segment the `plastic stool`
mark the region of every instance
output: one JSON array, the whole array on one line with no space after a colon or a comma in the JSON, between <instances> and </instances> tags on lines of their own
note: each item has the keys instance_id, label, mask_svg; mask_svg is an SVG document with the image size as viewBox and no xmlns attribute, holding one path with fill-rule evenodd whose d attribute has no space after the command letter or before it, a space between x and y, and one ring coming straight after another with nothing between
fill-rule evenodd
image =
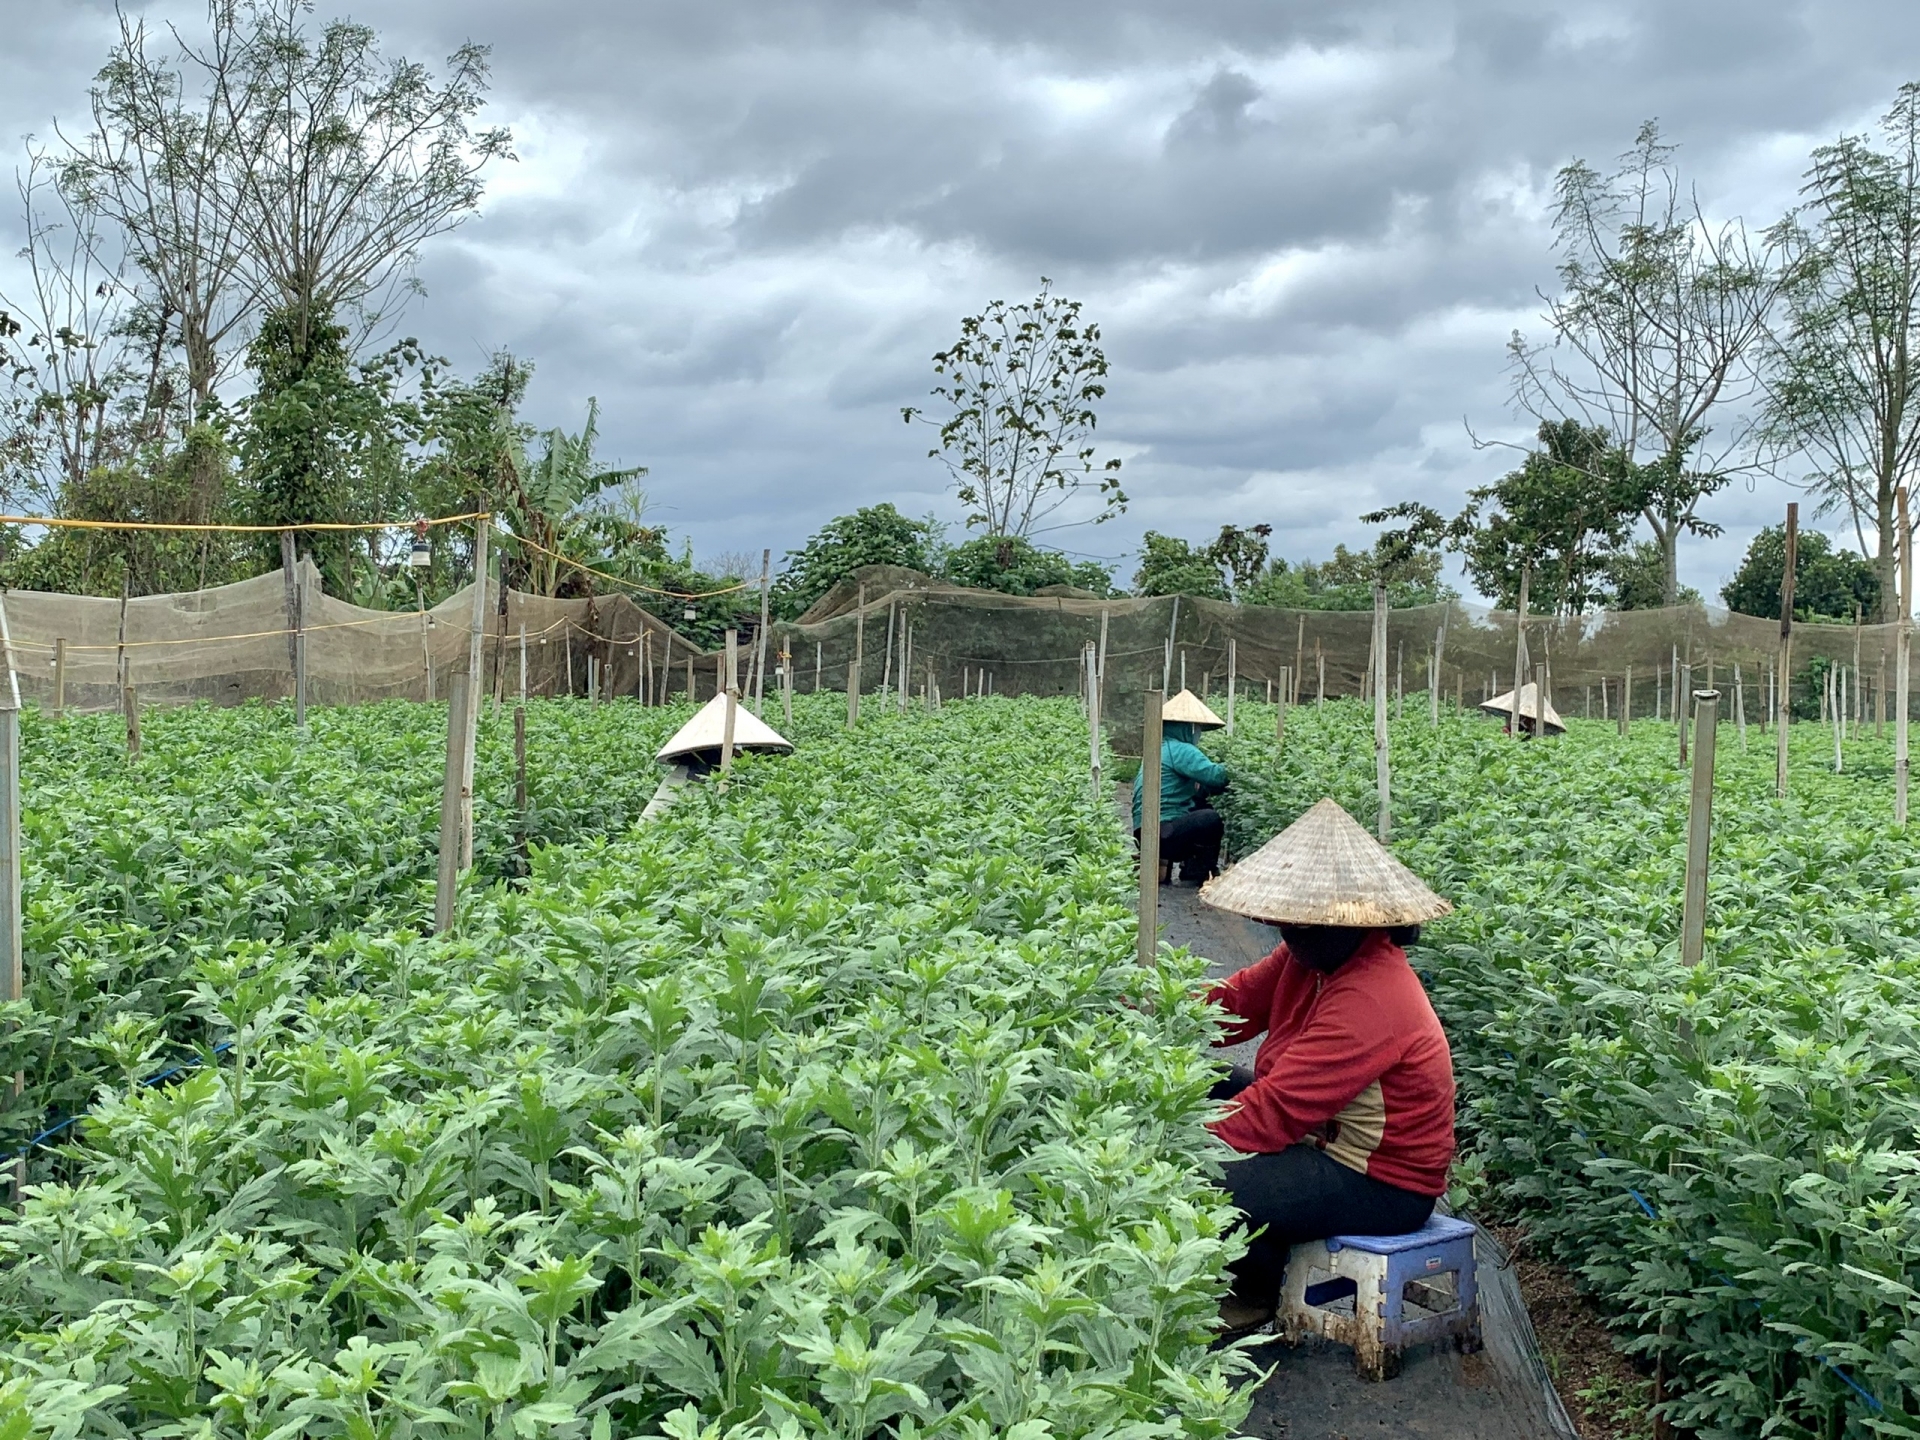
<instances>
[{"instance_id":1,"label":"plastic stool","mask_svg":"<svg viewBox=\"0 0 1920 1440\"><path fill-rule=\"evenodd\" d=\"M1290 1342L1316 1336L1352 1347L1357 1371L1364 1379L1383 1380L1399 1373L1403 1352L1411 1346L1450 1337L1464 1350L1480 1349L1480 1323L1474 1260L1474 1225L1458 1219L1435 1214L1420 1231L1396 1236L1339 1236L1293 1246L1280 1298L1277 1328Z\"/></svg>"}]
</instances>

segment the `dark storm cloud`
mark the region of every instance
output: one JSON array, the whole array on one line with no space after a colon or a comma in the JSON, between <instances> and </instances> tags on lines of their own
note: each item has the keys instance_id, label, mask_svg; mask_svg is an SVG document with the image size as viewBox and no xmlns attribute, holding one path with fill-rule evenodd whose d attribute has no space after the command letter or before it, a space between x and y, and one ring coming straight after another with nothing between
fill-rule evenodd
<instances>
[{"instance_id":1,"label":"dark storm cloud","mask_svg":"<svg viewBox=\"0 0 1920 1440\"><path fill-rule=\"evenodd\" d=\"M1462 419L1489 435L1526 437L1509 407L1503 344L1515 325L1538 332L1536 289L1553 280L1547 206L1554 169L1576 155L1605 166L1656 116L1712 211L1765 223L1791 203L1807 148L1883 109L1920 42L1920 8L1906 0L1433 3L1429 0L975 3L531 3L394 0L371 17L397 52L432 60L469 38L493 45L497 118L514 124L523 160L497 174L483 216L421 257L428 294L406 325L463 366L504 345L539 365L529 407L537 423L578 425L587 394L599 396L608 458L649 464L661 516L707 551L791 547L830 515L880 499L953 517L925 428L902 426L898 407L925 400L932 354L989 298L1029 295L1043 272L1102 324L1114 368L1098 436L1126 460L1127 518L1051 537L1084 554L1123 555L1147 526L1199 538L1226 522L1273 521L1295 556L1363 540L1360 511L1412 495L1446 506L1511 460L1471 446ZM13 44L0 58L0 116L15 134L79 112L112 25L102 9L0 0ZM1730 538L1688 547L1688 578L1710 588L1783 493L1768 484L1714 502Z\"/></svg>"}]
</instances>

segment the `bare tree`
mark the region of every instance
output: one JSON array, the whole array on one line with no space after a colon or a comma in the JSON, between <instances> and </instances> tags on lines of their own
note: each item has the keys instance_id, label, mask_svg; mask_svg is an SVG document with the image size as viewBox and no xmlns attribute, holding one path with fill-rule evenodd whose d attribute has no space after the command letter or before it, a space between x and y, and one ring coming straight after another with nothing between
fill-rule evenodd
<instances>
[{"instance_id":1,"label":"bare tree","mask_svg":"<svg viewBox=\"0 0 1920 1440\"><path fill-rule=\"evenodd\" d=\"M1782 277L1770 242L1755 244L1740 221L1709 222L1695 196L1683 189L1670 147L1650 120L1610 176L1576 160L1558 173L1555 210L1561 292L1546 300L1552 346L1536 348L1517 331L1509 344L1518 406L1545 423L1573 419L1614 439L1643 486L1641 511L1661 551L1667 604L1678 599L1677 542L1682 533L1715 535L1720 528L1698 517L1698 506L1740 470L1733 456L1745 437L1732 429L1716 437L1714 421L1753 395L1756 384L1751 359L1766 335Z\"/></svg>"},{"instance_id":2,"label":"bare tree","mask_svg":"<svg viewBox=\"0 0 1920 1440\"><path fill-rule=\"evenodd\" d=\"M482 171L494 161L513 158L507 129L471 127L487 89L487 49L468 43L449 56L445 81L437 82L423 64L383 57L373 29L346 21L329 21L313 36L303 22L311 0L246 0L240 12L216 3L216 37L209 49L189 52L223 105L233 156L245 163L232 174L234 220L250 282L266 303L289 312L300 327L354 314L364 335L385 317L394 292L415 288L412 273L420 245L455 227L476 210L483 188Z\"/></svg>"},{"instance_id":3,"label":"bare tree","mask_svg":"<svg viewBox=\"0 0 1920 1440\"><path fill-rule=\"evenodd\" d=\"M1803 191L1808 201L1776 230L1790 261L1785 324L1767 356L1768 393L1762 433L1778 452L1803 454L1813 462L1808 477L1823 513L1845 512L1852 519L1863 555L1875 549L1882 619L1890 616L1896 595L1897 489L1920 460L1920 86L1908 84L1880 125L1886 149L1875 150L1866 137L1850 136L1815 151Z\"/></svg>"},{"instance_id":4,"label":"bare tree","mask_svg":"<svg viewBox=\"0 0 1920 1440\"><path fill-rule=\"evenodd\" d=\"M64 491L125 455L151 432L166 407L163 348L155 343L144 357L133 322L135 306L116 247L99 231L94 214L75 203L57 180L55 161L30 141L26 168L16 176L27 242L20 252L25 289L0 298L0 459L0 499L50 514L58 509ZM143 359L148 383L141 387Z\"/></svg>"},{"instance_id":5,"label":"bare tree","mask_svg":"<svg viewBox=\"0 0 1920 1440\"><path fill-rule=\"evenodd\" d=\"M944 378L931 393L952 407L952 417L934 421L914 406L902 408L905 422L923 419L939 427L939 445L928 454L942 459L953 476L958 497L969 509L967 522L993 536L1027 537L1037 523L1088 488L1102 501L1096 522L1121 512L1127 503L1117 475L1122 461L1111 458L1095 472L1091 438L1108 368L1097 325L1080 323L1081 304L1053 294L1045 277L1034 301L1012 306L996 300L980 315L963 318L961 339L933 357L936 374Z\"/></svg>"},{"instance_id":6,"label":"bare tree","mask_svg":"<svg viewBox=\"0 0 1920 1440\"><path fill-rule=\"evenodd\" d=\"M241 145L250 128L244 93L237 103L227 83L238 44L237 19L231 0L215 0L210 9L212 39L206 50L195 52L173 31L175 54L170 61L151 55L145 25L120 14L120 35L91 92L92 128L80 139L70 139L62 186L85 208L117 229L130 259L171 320L185 363L189 423L201 413L238 350L256 307L260 284L247 267L238 203L241 177L254 159Z\"/></svg>"}]
</instances>

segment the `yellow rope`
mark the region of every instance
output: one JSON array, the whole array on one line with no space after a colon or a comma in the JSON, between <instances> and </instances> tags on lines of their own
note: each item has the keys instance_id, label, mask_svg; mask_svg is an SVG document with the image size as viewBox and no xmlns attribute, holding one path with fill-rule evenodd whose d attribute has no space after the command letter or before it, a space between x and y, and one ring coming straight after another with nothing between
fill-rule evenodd
<instances>
[{"instance_id":1,"label":"yellow rope","mask_svg":"<svg viewBox=\"0 0 1920 1440\"><path fill-rule=\"evenodd\" d=\"M88 520L71 518L0 515L0 524L77 529L185 532L274 533L285 531L354 531L412 529L420 521L346 522L321 522L281 525L248 525ZM484 511L428 519L425 523L432 528L491 518L491 512Z\"/></svg>"}]
</instances>

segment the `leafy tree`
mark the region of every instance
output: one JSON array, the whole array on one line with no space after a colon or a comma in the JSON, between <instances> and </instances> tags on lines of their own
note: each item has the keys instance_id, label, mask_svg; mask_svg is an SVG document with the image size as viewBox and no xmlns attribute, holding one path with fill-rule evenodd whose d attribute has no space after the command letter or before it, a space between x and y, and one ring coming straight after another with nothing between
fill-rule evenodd
<instances>
[{"instance_id":1,"label":"leafy tree","mask_svg":"<svg viewBox=\"0 0 1920 1440\"><path fill-rule=\"evenodd\" d=\"M931 573L935 564L936 525L930 520L915 521L903 516L891 503L881 503L834 519L813 534L799 550L787 552L771 593L774 611L783 619L796 619L845 577L865 565L893 565Z\"/></svg>"},{"instance_id":2,"label":"leafy tree","mask_svg":"<svg viewBox=\"0 0 1920 1440\"><path fill-rule=\"evenodd\" d=\"M577 436L557 427L542 433L540 458L530 461L522 454L511 455L499 472L503 488L503 516L510 534L506 545L518 556L519 571L534 594L561 595L569 586L592 593L592 574L564 560L590 566L603 549L593 543L597 531L584 523L584 503L608 489L645 476L645 467L601 468L594 454L597 431L597 400L590 396L585 424Z\"/></svg>"},{"instance_id":3,"label":"leafy tree","mask_svg":"<svg viewBox=\"0 0 1920 1440\"><path fill-rule=\"evenodd\" d=\"M1337 543L1333 556L1325 562L1290 562L1276 558L1256 581L1235 596L1241 604L1281 608L1332 611L1370 611L1373 606L1373 582L1383 557L1375 550L1356 551ZM1388 567L1387 595L1389 607L1401 608L1439 603L1453 593L1440 582L1441 555L1437 549L1415 545Z\"/></svg>"},{"instance_id":4,"label":"leafy tree","mask_svg":"<svg viewBox=\"0 0 1920 1440\"><path fill-rule=\"evenodd\" d=\"M1603 598L1604 608L1619 611L1658 609L1667 605L1665 558L1656 543L1642 540L1612 552L1605 564L1606 593ZM1698 605L1704 600L1699 591L1689 586L1680 586L1673 603L1681 605Z\"/></svg>"},{"instance_id":5,"label":"leafy tree","mask_svg":"<svg viewBox=\"0 0 1920 1440\"><path fill-rule=\"evenodd\" d=\"M950 549L943 560L942 575L951 583L1019 595L1031 595L1047 585L1071 585L1104 596L1112 593L1111 573L1093 561L1075 562L1057 552L1040 549L1024 538L1013 536L981 536Z\"/></svg>"},{"instance_id":6,"label":"leafy tree","mask_svg":"<svg viewBox=\"0 0 1920 1440\"><path fill-rule=\"evenodd\" d=\"M1857 605L1863 614L1874 615L1880 596L1880 579L1872 563L1847 550L1836 550L1825 533L1809 530L1798 533L1794 574L1795 618L1852 623ZM1739 567L1720 593L1725 605L1739 613L1766 618L1779 616L1785 567L1785 526L1772 526L1758 532Z\"/></svg>"},{"instance_id":7,"label":"leafy tree","mask_svg":"<svg viewBox=\"0 0 1920 1440\"><path fill-rule=\"evenodd\" d=\"M1143 596L1163 596L1179 594L1221 600L1229 599L1229 592L1223 580L1219 561L1212 547L1196 548L1185 540L1149 531L1143 536L1140 565L1134 577L1134 593Z\"/></svg>"},{"instance_id":8,"label":"leafy tree","mask_svg":"<svg viewBox=\"0 0 1920 1440\"><path fill-rule=\"evenodd\" d=\"M1219 535L1206 552L1226 574L1231 588L1236 595L1255 582L1265 569L1268 561L1272 525L1262 523L1244 528L1232 525L1223 525Z\"/></svg>"},{"instance_id":9,"label":"leafy tree","mask_svg":"<svg viewBox=\"0 0 1920 1440\"><path fill-rule=\"evenodd\" d=\"M939 444L927 453L947 465L970 526L992 536L1028 537L1036 523L1088 490L1102 503L1096 523L1123 511L1127 502L1117 477L1122 461L1110 458L1096 472L1091 438L1097 422L1095 403L1104 397L1108 367L1097 325L1080 323L1081 303L1055 295L1045 277L1033 301L1016 305L994 300L981 315L962 318L960 339L932 358L938 382L930 393L952 409L950 417L936 421L914 406L902 408L903 419L938 425Z\"/></svg>"},{"instance_id":10,"label":"leafy tree","mask_svg":"<svg viewBox=\"0 0 1920 1440\"><path fill-rule=\"evenodd\" d=\"M1886 148L1875 150L1866 137L1850 136L1815 151L1805 184L1806 204L1777 228L1780 242L1790 259L1783 330L1766 357L1767 397L1762 433L1777 451L1807 455L1820 513L1847 513L1864 554L1872 547L1879 571L1876 596L1893 599L1898 548L1896 490L1920 460L1920 85L1908 84L1880 125Z\"/></svg>"},{"instance_id":11,"label":"leafy tree","mask_svg":"<svg viewBox=\"0 0 1920 1440\"><path fill-rule=\"evenodd\" d=\"M1506 609L1516 608L1522 570L1531 566L1530 604L1543 611L1574 615L1607 598L1609 561L1627 543L1642 500L1642 481L1605 431L1568 419L1539 425L1539 446L1520 466L1492 484L1470 490L1468 506L1447 531L1478 591Z\"/></svg>"},{"instance_id":12,"label":"leafy tree","mask_svg":"<svg viewBox=\"0 0 1920 1440\"><path fill-rule=\"evenodd\" d=\"M1578 160L1558 172L1554 212L1561 287L1543 315L1554 335L1553 347L1535 347L1516 331L1509 345L1516 402L1543 422L1570 420L1613 436L1630 470L1644 485L1640 509L1662 554L1666 602L1678 599L1677 544L1681 534L1714 535L1720 527L1699 517L1699 505L1731 479L1731 443L1707 451L1713 420L1751 394L1749 361L1763 341L1782 278L1770 242L1756 248L1739 222L1712 224L1686 189L1656 123L1647 122L1614 173L1604 175Z\"/></svg>"}]
</instances>

